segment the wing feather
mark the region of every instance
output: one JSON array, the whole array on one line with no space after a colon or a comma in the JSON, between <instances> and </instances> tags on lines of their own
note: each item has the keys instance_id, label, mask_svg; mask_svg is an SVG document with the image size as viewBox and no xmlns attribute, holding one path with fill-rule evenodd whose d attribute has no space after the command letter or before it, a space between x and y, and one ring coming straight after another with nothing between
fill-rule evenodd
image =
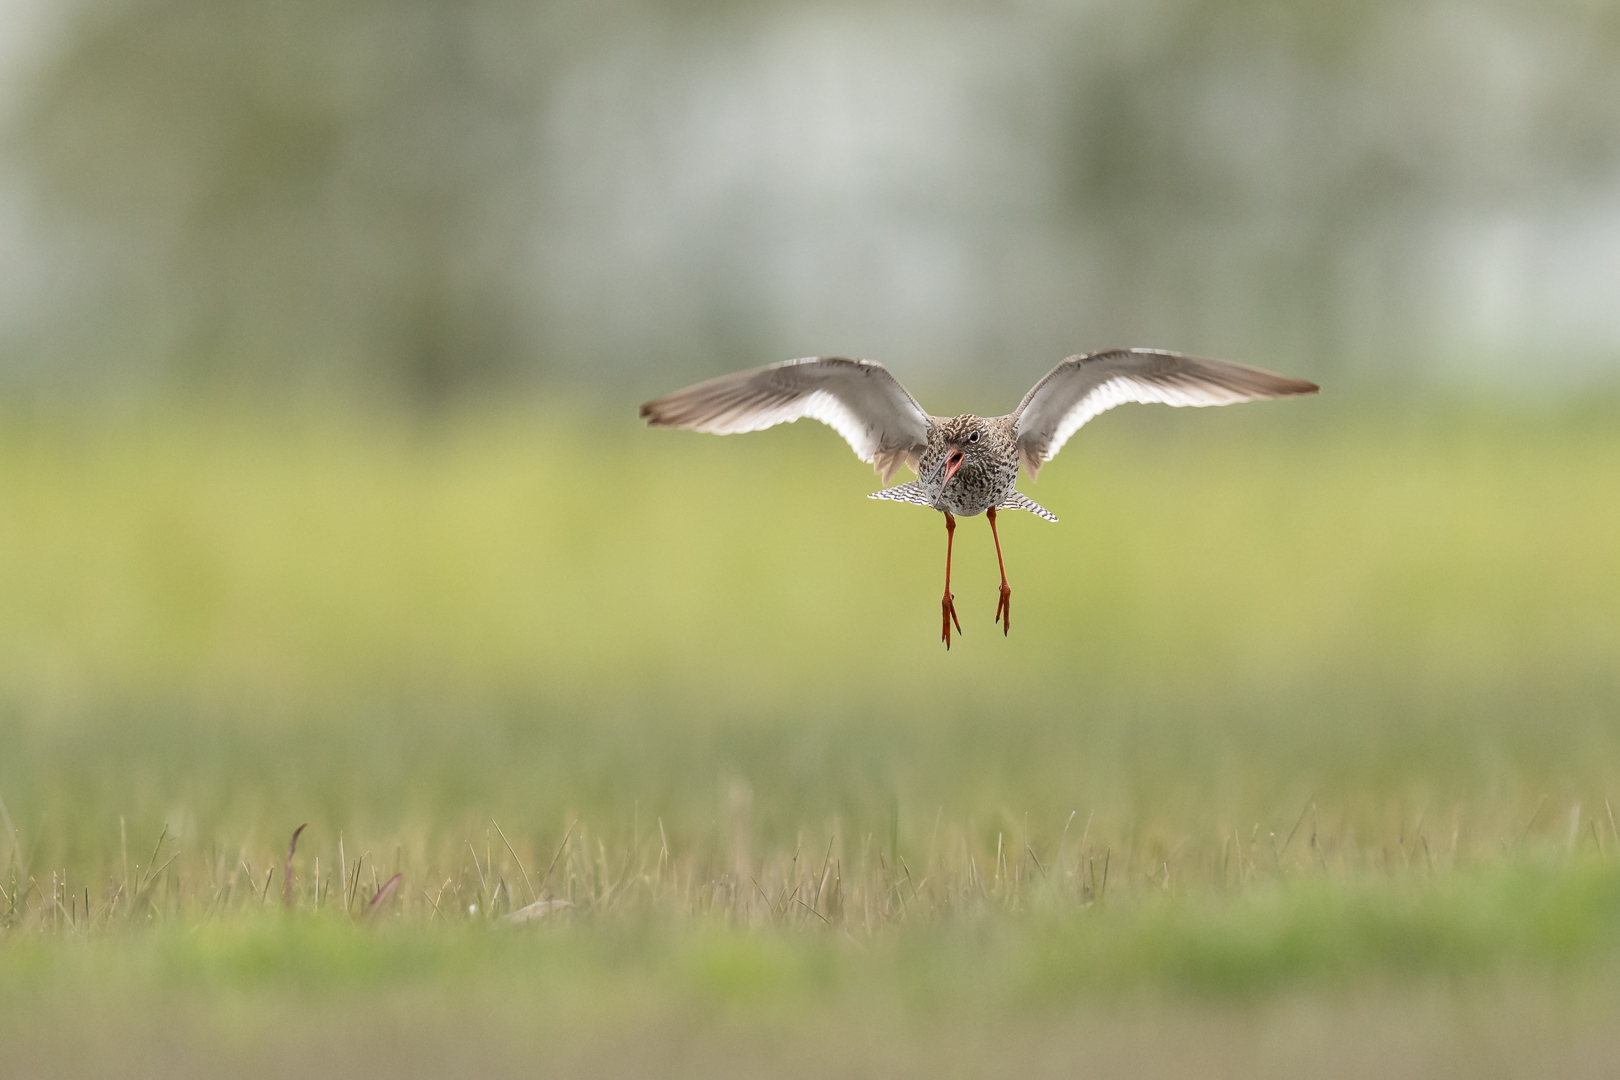
<instances>
[{"instance_id":1,"label":"wing feather","mask_svg":"<svg viewBox=\"0 0 1620 1080\"><path fill-rule=\"evenodd\" d=\"M1015 439L1020 460L1033 479L1081 426L1104 411L1125 403L1159 403L1180 407L1202 407L1317 392L1317 384L1252 367L1155 350L1128 349L1073 356L1062 362L1030 390L1014 413Z\"/></svg>"},{"instance_id":2,"label":"wing feather","mask_svg":"<svg viewBox=\"0 0 1620 1080\"><path fill-rule=\"evenodd\" d=\"M708 380L641 406L640 414L650 425L675 427L717 434L750 432L808 417L823 422L838 432L864 462L872 463L886 483L902 462L914 462L926 445L931 421L917 402L881 364L857 359L812 357L794 360Z\"/></svg>"}]
</instances>

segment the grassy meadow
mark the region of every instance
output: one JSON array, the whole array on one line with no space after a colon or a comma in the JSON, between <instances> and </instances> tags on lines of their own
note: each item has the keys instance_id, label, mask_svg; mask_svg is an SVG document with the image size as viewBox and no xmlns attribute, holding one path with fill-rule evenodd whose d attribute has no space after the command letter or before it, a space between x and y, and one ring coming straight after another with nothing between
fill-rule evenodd
<instances>
[{"instance_id":1,"label":"grassy meadow","mask_svg":"<svg viewBox=\"0 0 1620 1080\"><path fill-rule=\"evenodd\" d=\"M0 427L0 1043L19 1075L289 1075L336 1067L405 1073L985 1075L1001 1072L1211 1075L1602 1075L1620 1040L1620 435L1612 401L1539 406L1320 399L1219 410L1120 409L1081 431L1029 492L1063 520L1001 517L1014 614L1009 637L995 629L996 558L982 518L960 522L953 584L965 632L946 653L938 638L945 533L937 513L864 499L877 479L819 424L725 439L641 428L631 408L529 403L473 407L429 425L374 412L211 404L84 414L14 411Z\"/></svg>"}]
</instances>

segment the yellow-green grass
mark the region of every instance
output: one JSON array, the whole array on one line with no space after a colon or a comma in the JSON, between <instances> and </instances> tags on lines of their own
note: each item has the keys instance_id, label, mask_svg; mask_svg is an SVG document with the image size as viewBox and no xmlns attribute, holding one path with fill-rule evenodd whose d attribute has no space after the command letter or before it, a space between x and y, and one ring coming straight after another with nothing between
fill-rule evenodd
<instances>
[{"instance_id":1,"label":"yellow-green grass","mask_svg":"<svg viewBox=\"0 0 1620 1080\"><path fill-rule=\"evenodd\" d=\"M920 716L960 702L1006 715L1038 706L1082 707L1101 698L1234 700L1399 678L1445 691L1607 675L1620 640L1617 624L1620 440L1603 411L1505 416L1457 410L1397 417L1310 400L1224 410L1120 410L1083 431L1032 490L1065 520L1052 526L1025 514L1004 514L1017 635L994 642L995 563L982 518L963 523L955 584L968 634L948 658L936 642L944 533L937 513L863 499L877 483L828 429L809 424L727 439L642 428L632 415L540 407L470 412L427 432L373 416L207 410L61 421L9 417L0 436L0 674L8 699L40 712L147 696L273 697L290 708L393 691L607 710L663 703L729 717L871 706Z\"/></svg>"},{"instance_id":2,"label":"yellow-green grass","mask_svg":"<svg viewBox=\"0 0 1620 1080\"><path fill-rule=\"evenodd\" d=\"M682 1024L692 1009L836 1017L904 1015L920 1045L958 1013L1016 1025L1131 993L1243 1000L1445 980L1566 979L1608 988L1619 971L1615 804L1620 785L1620 442L1611 408L1336 405L1328 399L1223 410L1121 410L1083 431L1029 491L1064 520L1002 517L1014 605L1011 636L994 629L995 556L982 520L958 529L955 589L966 632L947 655L937 640L944 534L938 514L864 499L877 482L830 431L809 424L728 440L640 428L632 413L564 403L471 408L427 426L366 412L204 406L88 416L10 415L0 429L0 985L14 1024L43 1031L70 1006L151 992L262 1034L279 995L362 994L395 1003L467 987L535 1009ZM574 904L522 928L499 920L543 896ZM287 836L303 822L289 916L282 913ZM396 872L402 885L367 919L367 901Z\"/></svg>"},{"instance_id":3,"label":"yellow-green grass","mask_svg":"<svg viewBox=\"0 0 1620 1080\"><path fill-rule=\"evenodd\" d=\"M571 909L557 919L516 926L426 920L393 913L358 922L336 911L230 910L134 920L13 937L0 956L0 1033L9 1067L26 1076L284 1076L335 1068L396 1074L817 1076L1070 1075L1097 1070L1113 1076L1605 1076L1620 1045L1620 871L1595 859L1558 864L1532 861L1461 873L1288 879L1213 896L1148 894L1076 908L1038 894L1020 911L1000 907L954 920L907 914L871 933L855 922L766 917L746 932L720 911Z\"/></svg>"},{"instance_id":4,"label":"yellow-green grass","mask_svg":"<svg viewBox=\"0 0 1620 1080\"><path fill-rule=\"evenodd\" d=\"M860 868L833 869L820 883L771 866L732 889L729 870L699 881L661 863L635 864L612 882L571 874L576 884L614 887L572 889L576 902L530 921L491 917L477 909L487 894L437 892L428 911L403 903L368 904L372 879L351 902L336 885L317 909L312 884L295 890L295 906L285 909L279 887L262 903L251 888L186 910L167 888L131 889L133 916L72 914L67 902L10 944L0 989L13 1002L102 979L169 991L238 989L265 982L314 997L394 983L474 980L516 986L545 971L549 995L608 994L615 982L645 980L672 1000L754 1006L875 995L923 1012L955 1005L1042 1007L1131 991L1171 989L1201 995L1246 997L1293 985L1336 987L1369 975L1388 981L1520 970L1580 974L1615 970L1620 956L1620 869L1597 859L1517 859L1486 868L1348 875L1293 873L1224 890L1141 890L1128 881L1093 889L1086 873L1058 855L1040 875L979 881L944 860L916 879Z\"/></svg>"}]
</instances>

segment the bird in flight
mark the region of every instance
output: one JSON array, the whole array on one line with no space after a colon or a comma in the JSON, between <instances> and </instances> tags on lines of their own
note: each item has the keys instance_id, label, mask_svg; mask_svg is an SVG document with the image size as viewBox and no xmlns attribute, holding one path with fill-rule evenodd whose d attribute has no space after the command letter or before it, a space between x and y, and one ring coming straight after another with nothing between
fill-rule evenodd
<instances>
[{"instance_id":1,"label":"bird in flight","mask_svg":"<svg viewBox=\"0 0 1620 1080\"><path fill-rule=\"evenodd\" d=\"M1032 387L1012 413L992 418L966 414L950 418L930 416L881 363L826 356L798 359L711 379L642 405L639 414L650 424L718 434L749 432L810 416L829 425L888 483L903 462L919 479L872 493L870 497L927 506L943 513L947 532L945 586L942 603L942 639L949 650L953 622L961 634L950 585L951 553L957 516L988 516L1002 577L996 619L1006 634L1010 628L1010 593L996 527L997 509L1020 508L1054 523L1057 517L1014 488L1021 466L1032 479L1082 425L1104 411L1129 402L1201 407L1318 392L1316 384L1251 367L1150 349L1120 349L1068 357Z\"/></svg>"}]
</instances>

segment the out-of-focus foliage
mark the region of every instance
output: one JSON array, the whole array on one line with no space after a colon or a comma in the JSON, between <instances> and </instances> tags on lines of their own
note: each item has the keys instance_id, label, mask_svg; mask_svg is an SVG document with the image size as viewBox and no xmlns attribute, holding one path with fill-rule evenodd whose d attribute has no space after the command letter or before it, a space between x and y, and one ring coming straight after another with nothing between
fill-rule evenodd
<instances>
[{"instance_id":1,"label":"out-of-focus foliage","mask_svg":"<svg viewBox=\"0 0 1620 1080\"><path fill-rule=\"evenodd\" d=\"M1138 5L1109 5L1106 19L1075 16L1063 44L1084 61L1063 67L1064 146L1059 175L1071 212L1085 218L1106 264L1120 271L1109 300L1150 325L1156 311L1200 300L1273 324L1276 338L1324 362L1415 360L1424 347L1456 348L1456 343L1401 341L1424 327L1423 311L1447 285L1425 261L1445 253L1441 236L1479 217L1536 215L1576 201L1590 188L1613 192L1620 145L1620 9L1600 3L1503 0L1457 3L1374 0L1321 4L1233 0L1179 0L1142 15Z\"/></svg>"},{"instance_id":2,"label":"out-of-focus foliage","mask_svg":"<svg viewBox=\"0 0 1620 1080\"><path fill-rule=\"evenodd\" d=\"M189 376L224 362L284 375L291 368L354 363L419 395L437 396L453 385L509 369L534 354L523 341L521 275L539 129L536 118L549 78L568 61L564 43L579 39L578 7L485 0L265 0L221 5L203 0L136 0L84 8L65 48L35 89L22 139L40 188L56 209L92 234L84 259L102 262L108 291L96 297Z\"/></svg>"},{"instance_id":3,"label":"out-of-focus foliage","mask_svg":"<svg viewBox=\"0 0 1620 1080\"><path fill-rule=\"evenodd\" d=\"M981 369L996 355L1035 367L1089 344L1156 344L1223 353L1308 373L1411 362L1484 346L1506 349L1562 309L1522 280L1571 261L1491 243L1538 215L1586 222L1611 201L1620 146L1620 13L1584 0L1301 4L1245 0L1175 0L1007 7L466 0L125 1L81 4L24 100L10 149L52 220L44 232L60 294L32 326L34 343L78 364L97 355L185 380L246 372L267 380L378 379L423 400L467 384L545 368L583 375L665 362L708 371L812 351L845 351ZM1598 288L1577 319L1554 320L1576 349L1615 345Z\"/></svg>"}]
</instances>

